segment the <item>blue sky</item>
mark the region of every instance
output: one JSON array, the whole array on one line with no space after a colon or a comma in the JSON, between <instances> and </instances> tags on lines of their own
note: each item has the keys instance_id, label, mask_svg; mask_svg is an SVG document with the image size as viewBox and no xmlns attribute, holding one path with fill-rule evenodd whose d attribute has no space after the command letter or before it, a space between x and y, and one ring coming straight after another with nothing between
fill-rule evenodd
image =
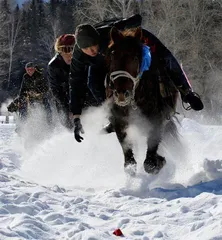
<instances>
[{"instance_id":1,"label":"blue sky","mask_svg":"<svg viewBox=\"0 0 222 240\"><path fill-rule=\"evenodd\" d=\"M16 1L20 7L21 6L22 6L23 3L27 1L30 1L28 0L16 0ZM45 0L45 1L46 1L47 0Z\"/></svg>"},{"instance_id":2,"label":"blue sky","mask_svg":"<svg viewBox=\"0 0 222 240\"><path fill-rule=\"evenodd\" d=\"M27 0L16 0L16 2L17 2L19 6L23 6L21 5Z\"/></svg>"}]
</instances>

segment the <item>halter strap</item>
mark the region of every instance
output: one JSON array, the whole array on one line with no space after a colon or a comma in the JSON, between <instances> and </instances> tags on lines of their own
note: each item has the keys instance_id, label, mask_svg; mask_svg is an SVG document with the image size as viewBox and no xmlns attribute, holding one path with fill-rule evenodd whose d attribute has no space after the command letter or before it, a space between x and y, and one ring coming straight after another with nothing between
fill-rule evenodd
<instances>
[{"instance_id":1,"label":"halter strap","mask_svg":"<svg viewBox=\"0 0 222 240\"><path fill-rule=\"evenodd\" d=\"M137 108L134 97L135 97L135 92L136 88L138 85L140 78L140 74L137 75L137 77L133 77L131 74L126 71L118 70L120 71L115 71L111 73L110 74L109 79L110 77L110 80L114 83L115 80L120 77L125 77L131 79L133 82L133 95L131 101L132 108L135 110L136 108L137 110ZM105 80L105 87L107 87L107 78L108 74L107 73Z\"/></svg>"},{"instance_id":2,"label":"halter strap","mask_svg":"<svg viewBox=\"0 0 222 240\"><path fill-rule=\"evenodd\" d=\"M126 71L118 70L120 71L115 71L111 73L110 74L110 79L113 83L117 78L122 77L130 78L133 82L133 83L135 87L138 83L140 79L140 75L138 73L137 77L133 77L131 74Z\"/></svg>"}]
</instances>

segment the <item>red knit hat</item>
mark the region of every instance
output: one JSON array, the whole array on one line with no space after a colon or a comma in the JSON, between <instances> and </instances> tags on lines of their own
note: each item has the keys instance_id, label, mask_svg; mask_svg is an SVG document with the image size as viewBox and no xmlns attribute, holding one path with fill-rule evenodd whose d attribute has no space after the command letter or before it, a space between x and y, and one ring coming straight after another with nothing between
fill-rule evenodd
<instances>
[{"instance_id":1,"label":"red knit hat","mask_svg":"<svg viewBox=\"0 0 222 240\"><path fill-rule=\"evenodd\" d=\"M57 38L55 45L55 50L60 53L63 52L67 53L72 52L75 42L75 36L72 34L64 34Z\"/></svg>"}]
</instances>

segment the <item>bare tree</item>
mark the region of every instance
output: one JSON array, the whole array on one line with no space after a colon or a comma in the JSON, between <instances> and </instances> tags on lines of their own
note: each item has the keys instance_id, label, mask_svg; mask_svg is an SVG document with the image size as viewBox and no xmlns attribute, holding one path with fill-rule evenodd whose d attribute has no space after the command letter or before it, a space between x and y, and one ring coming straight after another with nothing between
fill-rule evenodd
<instances>
[{"instance_id":1,"label":"bare tree","mask_svg":"<svg viewBox=\"0 0 222 240\"><path fill-rule=\"evenodd\" d=\"M209 80L207 76L211 75L212 71L215 69L217 64L214 60L214 53L216 57L217 49L210 49L211 44L215 41L211 38L216 28L214 20L218 13L213 6L211 1L205 0L200 0L194 1L188 0L190 1L186 1L187 5L186 17L183 23L184 33L185 31L184 38L186 42L184 46L184 51L188 54L183 57L183 62L187 65L189 70L193 74L190 74L194 82L194 84L201 94L206 96L207 92L207 84Z\"/></svg>"},{"instance_id":2,"label":"bare tree","mask_svg":"<svg viewBox=\"0 0 222 240\"><path fill-rule=\"evenodd\" d=\"M141 6L141 1L131 0L86 0L83 2L79 2L74 12L74 14L78 20L79 23L86 21L93 23L99 22L103 20L116 17L117 18L123 17L123 18L131 16L132 14L136 12L140 12Z\"/></svg>"},{"instance_id":3,"label":"bare tree","mask_svg":"<svg viewBox=\"0 0 222 240\"><path fill-rule=\"evenodd\" d=\"M217 69L219 65L217 61L221 61L222 49L221 39L222 35L220 30L222 21L221 12L221 6L215 5L217 1L221 3L221 0L216 1L202 0L145 0L143 3L143 8L148 10L144 12L143 23L144 27L154 32L178 59L179 62L182 62L189 78L190 78L195 89L202 94L204 94L207 86L205 80L207 75L211 74L212 71ZM209 50L209 46L215 46Z\"/></svg>"},{"instance_id":4,"label":"bare tree","mask_svg":"<svg viewBox=\"0 0 222 240\"><path fill-rule=\"evenodd\" d=\"M9 84L11 76L12 67L14 51L17 43L18 43L18 38L19 32L21 29L21 15L19 11L18 11L15 13L10 15L8 29L8 44L9 56L9 60L8 65L9 63L8 70L8 84Z\"/></svg>"},{"instance_id":5,"label":"bare tree","mask_svg":"<svg viewBox=\"0 0 222 240\"><path fill-rule=\"evenodd\" d=\"M47 54L49 59L53 57L54 53L54 45L55 41L59 34L59 21L56 19L49 21L50 23L48 27L50 28L46 29L42 30L44 31L40 31L40 43L44 48L46 50L46 54Z\"/></svg>"},{"instance_id":6,"label":"bare tree","mask_svg":"<svg viewBox=\"0 0 222 240\"><path fill-rule=\"evenodd\" d=\"M81 22L87 21L93 23L104 20L107 14L108 4L109 6L108 0L86 0L83 2L79 2L76 6L75 10L74 11L74 15L78 23L83 23Z\"/></svg>"},{"instance_id":7,"label":"bare tree","mask_svg":"<svg viewBox=\"0 0 222 240\"><path fill-rule=\"evenodd\" d=\"M9 7L7 3L7 2L0 1L0 24L1 28L0 29L0 77L1 85L6 82L7 75L8 57L8 41L7 37L8 33L9 15Z\"/></svg>"},{"instance_id":8,"label":"bare tree","mask_svg":"<svg viewBox=\"0 0 222 240\"><path fill-rule=\"evenodd\" d=\"M10 9L10 5L9 4L13 5L13 1L7 1L3 2L2 0L1 4L0 17L1 28L0 33L0 71L1 81L4 82L4 88L7 89L9 85L11 77L13 61L14 59L14 53L16 46L18 42L18 35L21 28L21 21L20 12L18 8L17 7L14 11Z\"/></svg>"},{"instance_id":9,"label":"bare tree","mask_svg":"<svg viewBox=\"0 0 222 240\"><path fill-rule=\"evenodd\" d=\"M124 18L128 17L134 13L135 13L135 9L138 7L140 7L140 1L130 0L111 0L110 9L114 13L119 16Z\"/></svg>"}]
</instances>

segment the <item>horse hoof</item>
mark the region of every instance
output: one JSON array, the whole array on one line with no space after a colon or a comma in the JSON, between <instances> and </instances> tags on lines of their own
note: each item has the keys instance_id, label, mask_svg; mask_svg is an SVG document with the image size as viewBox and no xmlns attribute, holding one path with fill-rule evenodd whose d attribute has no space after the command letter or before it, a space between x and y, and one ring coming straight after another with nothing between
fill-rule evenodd
<instances>
[{"instance_id":1,"label":"horse hoof","mask_svg":"<svg viewBox=\"0 0 222 240\"><path fill-rule=\"evenodd\" d=\"M146 160L144 162L144 168L147 173L152 174L158 174L159 172L163 167L166 163L166 162L165 158L157 154L148 154Z\"/></svg>"},{"instance_id":2,"label":"horse hoof","mask_svg":"<svg viewBox=\"0 0 222 240\"><path fill-rule=\"evenodd\" d=\"M136 161L135 162L131 162L127 163L124 164L124 169L126 174L133 177L134 176L136 175L137 164Z\"/></svg>"}]
</instances>

